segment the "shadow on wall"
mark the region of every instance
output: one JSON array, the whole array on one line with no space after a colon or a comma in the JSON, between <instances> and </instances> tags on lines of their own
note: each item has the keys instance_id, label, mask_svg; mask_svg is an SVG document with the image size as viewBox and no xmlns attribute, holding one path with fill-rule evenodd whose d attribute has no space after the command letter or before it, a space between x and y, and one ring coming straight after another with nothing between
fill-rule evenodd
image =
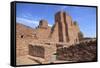
<instances>
[{"instance_id":1,"label":"shadow on wall","mask_svg":"<svg viewBox=\"0 0 100 68\"><path fill-rule=\"evenodd\" d=\"M41 46L35 46L29 45L29 55L36 57L39 57L44 58L44 48Z\"/></svg>"}]
</instances>

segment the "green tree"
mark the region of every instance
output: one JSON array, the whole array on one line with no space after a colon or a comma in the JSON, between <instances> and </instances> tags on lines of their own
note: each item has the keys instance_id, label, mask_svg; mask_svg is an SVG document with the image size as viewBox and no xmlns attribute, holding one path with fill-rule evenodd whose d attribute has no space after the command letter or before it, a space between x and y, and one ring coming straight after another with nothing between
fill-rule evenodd
<instances>
[{"instance_id":1,"label":"green tree","mask_svg":"<svg viewBox=\"0 0 100 68\"><path fill-rule=\"evenodd\" d=\"M78 35L80 41L81 40L82 40L84 36L82 32L80 31Z\"/></svg>"}]
</instances>

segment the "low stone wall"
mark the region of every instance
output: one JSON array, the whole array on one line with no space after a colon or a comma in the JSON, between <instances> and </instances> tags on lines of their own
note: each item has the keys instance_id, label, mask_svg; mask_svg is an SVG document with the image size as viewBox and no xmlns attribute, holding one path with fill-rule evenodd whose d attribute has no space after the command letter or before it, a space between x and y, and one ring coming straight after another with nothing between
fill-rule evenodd
<instances>
[{"instance_id":1,"label":"low stone wall","mask_svg":"<svg viewBox=\"0 0 100 68\"><path fill-rule=\"evenodd\" d=\"M44 57L45 52L43 51L45 51L44 47L40 46L35 46L29 45L29 55L37 57L45 58Z\"/></svg>"},{"instance_id":2,"label":"low stone wall","mask_svg":"<svg viewBox=\"0 0 100 68\"><path fill-rule=\"evenodd\" d=\"M29 47L29 55L34 56L32 57L36 57L39 58L37 57L42 58L46 61L42 61L42 63L49 63L53 54L54 54L54 48L52 46L44 44L30 44Z\"/></svg>"},{"instance_id":3,"label":"low stone wall","mask_svg":"<svg viewBox=\"0 0 100 68\"><path fill-rule=\"evenodd\" d=\"M63 60L76 62L87 61L96 61L97 60L96 55L97 57L96 53L96 49L97 45L96 47L96 41L92 41L90 42L89 42L77 44L75 46L71 46L67 48L66 47L58 49L57 50L57 59L59 60Z\"/></svg>"}]
</instances>

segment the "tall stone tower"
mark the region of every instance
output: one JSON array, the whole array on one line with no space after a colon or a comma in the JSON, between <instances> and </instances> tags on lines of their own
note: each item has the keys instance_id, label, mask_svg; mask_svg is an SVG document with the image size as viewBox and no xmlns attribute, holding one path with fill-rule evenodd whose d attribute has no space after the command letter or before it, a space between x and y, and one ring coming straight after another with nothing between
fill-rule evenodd
<instances>
[{"instance_id":1,"label":"tall stone tower","mask_svg":"<svg viewBox=\"0 0 100 68\"><path fill-rule=\"evenodd\" d=\"M70 38L69 40L68 29L68 28L71 24L71 22L69 22L70 18L68 17L67 16L65 12L58 12L57 14L56 12L55 19L55 23L58 23L58 32L59 38L59 42L69 42ZM66 19L69 18L68 20Z\"/></svg>"},{"instance_id":2,"label":"tall stone tower","mask_svg":"<svg viewBox=\"0 0 100 68\"><path fill-rule=\"evenodd\" d=\"M68 16L70 15L65 12L61 11L60 11L56 13L55 16L55 20L54 33L52 34L56 35L52 37L55 39L55 37L57 42L62 42L74 44L76 42L78 42L79 38L78 39L78 34L80 31L78 27L78 25L74 24L74 22L72 20L71 16Z\"/></svg>"}]
</instances>

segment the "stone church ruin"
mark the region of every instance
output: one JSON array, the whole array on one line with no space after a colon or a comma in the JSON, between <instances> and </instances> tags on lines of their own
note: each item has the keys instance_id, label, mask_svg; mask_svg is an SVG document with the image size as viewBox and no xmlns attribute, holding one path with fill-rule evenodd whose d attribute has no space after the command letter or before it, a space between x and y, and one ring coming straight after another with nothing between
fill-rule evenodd
<instances>
[{"instance_id":1,"label":"stone church ruin","mask_svg":"<svg viewBox=\"0 0 100 68\"><path fill-rule=\"evenodd\" d=\"M60 60L56 60L57 49L58 51L61 48L67 48L76 44L79 44L80 41L83 37L83 35L79 28L78 24L72 20L71 16L67 13L63 11L60 11L55 14L55 22L52 27L48 26L48 22L45 20L40 20L39 25L34 29L25 25L18 23L16 23L16 53L17 65L30 64L40 64L53 63L57 63L66 62L68 61ZM26 61L28 62L25 62Z\"/></svg>"}]
</instances>

